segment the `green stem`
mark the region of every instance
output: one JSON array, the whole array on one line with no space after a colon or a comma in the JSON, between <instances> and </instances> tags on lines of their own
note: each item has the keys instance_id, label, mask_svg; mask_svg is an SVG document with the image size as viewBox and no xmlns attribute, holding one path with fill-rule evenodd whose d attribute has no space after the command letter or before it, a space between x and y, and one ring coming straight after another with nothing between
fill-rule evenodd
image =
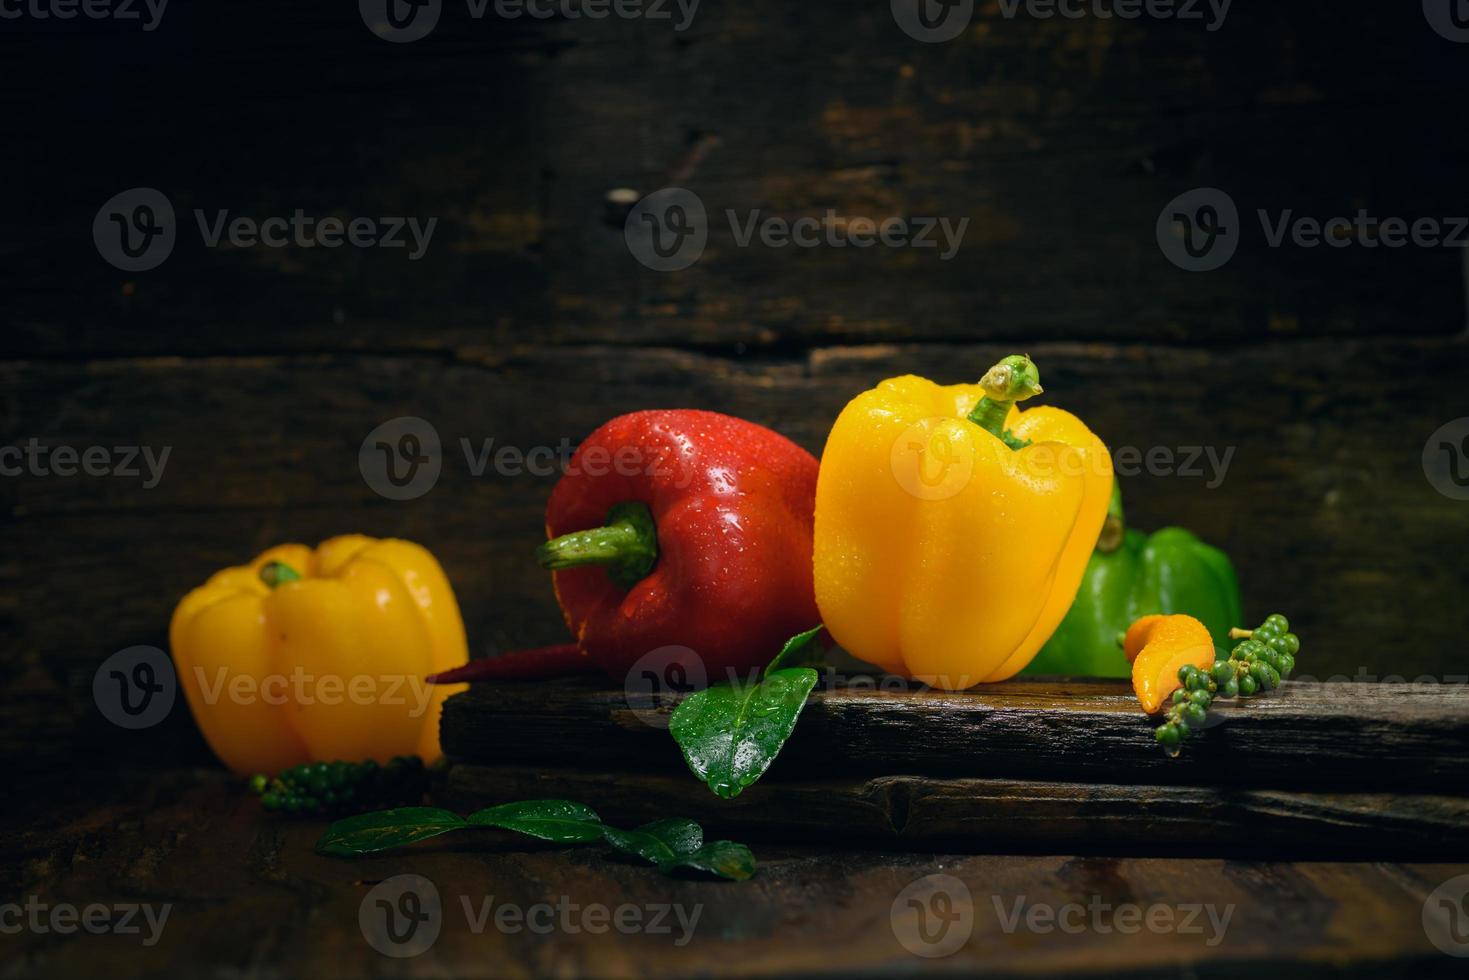
<instances>
[{"instance_id":1,"label":"green stem","mask_svg":"<svg viewBox=\"0 0 1469 980\"><path fill-rule=\"evenodd\" d=\"M1095 550L1104 553L1115 552L1123 543L1126 528L1120 491L1120 484L1114 475L1113 490L1106 517Z\"/></svg>"},{"instance_id":2,"label":"green stem","mask_svg":"<svg viewBox=\"0 0 1469 980\"><path fill-rule=\"evenodd\" d=\"M1004 424L1013 405L1043 392L1037 368L1027 355L1011 355L1003 359L989 369L979 383L986 393L968 415L968 419L1004 441L1013 449L1023 448L1024 443L1004 429Z\"/></svg>"},{"instance_id":3,"label":"green stem","mask_svg":"<svg viewBox=\"0 0 1469 980\"><path fill-rule=\"evenodd\" d=\"M595 564L607 565L609 577L620 586L628 588L649 574L657 560L658 552L656 527L649 509L645 504L630 501L616 505L610 510L606 525L563 535L546 542L537 549L536 556L541 567L556 570Z\"/></svg>"},{"instance_id":4,"label":"green stem","mask_svg":"<svg viewBox=\"0 0 1469 980\"><path fill-rule=\"evenodd\" d=\"M269 588L273 589L285 583L301 579L301 575L289 565L279 561L271 561L260 568L259 577Z\"/></svg>"}]
</instances>

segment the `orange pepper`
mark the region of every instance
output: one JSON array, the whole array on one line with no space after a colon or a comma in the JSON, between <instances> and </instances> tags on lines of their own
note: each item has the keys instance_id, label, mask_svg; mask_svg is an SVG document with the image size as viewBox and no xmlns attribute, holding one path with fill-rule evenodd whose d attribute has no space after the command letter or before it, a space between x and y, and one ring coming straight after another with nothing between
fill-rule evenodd
<instances>
[{"instance_id":1,"label":"orange pepper","mask_svg":"<svg viewBox=\"0 0 1469 980\"><path fill-rule=\"evenodd\" d=\"M1209 629L1196 618L1183 614L1143 616L1131 625L1125 635L1123 645L1127 658L1132 664L1133 687L1145 712L1153 714L1160 710L1174 690L1182 686L1177 674L1184 665L1191 664L1206 672L1215 661L1215 649Z\"/></svg>"}]
</instances>

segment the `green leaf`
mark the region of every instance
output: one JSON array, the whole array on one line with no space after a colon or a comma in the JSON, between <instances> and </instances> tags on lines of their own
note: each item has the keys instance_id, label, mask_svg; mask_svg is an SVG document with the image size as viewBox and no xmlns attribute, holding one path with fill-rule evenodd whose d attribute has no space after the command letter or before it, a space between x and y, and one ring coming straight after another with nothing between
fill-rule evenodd
<instances>
[{"instance_id":1,"label":"green leaf","mask_svg":"<svg viewBox=\"0 0 1469 980\"><path fill-rule=\"evenodd\" d=\"M317 853L335 856L354 856L373 853L431 838L469 825L462 817L449 811L431 807L406 807L365 813L334 822L316 844Z\"/></svg>"},{"instance_id":2,"label":"green leaf","mask_svg":"<svg viewBox=\"0 0 1469 980\"><path fill-rule=\"evenodd\" d=\"M791 733L809 694L819 678L816 671L809 668L791 668L767 672L758 684L718 685L692 695L680 703L670 718L670 732L677 741L691 770L719 797L730 800L764 774Z\"/></svg>"},{"instance_id":3,"label":"green leaf","mask_svg":"<svg viewBox=\"0 0 1469 980\"><path fill-rule=\"evenodd\" d=\"M660 862L659 869L665 875L682 868L691 868L711 873L731 880L742 881L752 877L756 869L756 860L747 846L730 841L722 840L704 845L691 853Z\"/></svg>"},{"instance_id":4,"label":"green leaf","mask_svg":"<svg viewBox=\"0 0 1469 980\"><path fill-rule=\"evenodd\" d=\"M694 853L703 845L703 832L698 822L685 818L672 818L649 823L632 830L622 830L608 826L603 827L604 838L617 850L637 856L656 864Z\"/></svg>"},{"instance_id":5,"label":"green leaf","mask_svg":"<svg viewBox=\"0 0 1469 980\"><path fill-rule=\"evenodd\" d=\"M585 805L563 800L531 800L504 804L480 810L469 815L467 823L477 826L491 826L514 831L555 843L586 843L603 840L603 826L597 814Z\"/></svg>"},{"instance_id":6,"label":"green leaf","mask_svg":"<svg viewBox=\"0 0 1469 980\"><path fill-rule=\"evenodd\" d=\"M819 625L796 635L787 640L778 654L765 668L765 674L784 667L805 666L821 663L825 657L820 649L812 650L814 642L824 629L824 625Z\"/></svg>"}]
</instances>

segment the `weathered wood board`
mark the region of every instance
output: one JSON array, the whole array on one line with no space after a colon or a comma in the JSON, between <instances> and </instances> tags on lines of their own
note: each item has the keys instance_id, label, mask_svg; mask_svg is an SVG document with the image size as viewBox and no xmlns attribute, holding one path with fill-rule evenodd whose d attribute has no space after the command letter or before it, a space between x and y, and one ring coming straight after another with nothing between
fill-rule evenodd
<instances>
[{"instance_id":1,"label":"weathered wood board","mask_svg":"<svg viewBox=\"0 0 1469 980\"><path fill-rule=\"evenodd\" d=\"M57 904L169 903L170 912L156 943L143 945L147 930L131 935L23 931L0 939L6 977L106 976L115 980L151 977L327 976L520 978L582 975L604 977L974 974L1000 978L1194 975L1245 979L1323 974L1364 979L1461 977L1463 962L1439 951L1424 932L1424 903L1439 885L1469 871L1469 864L1258 860L1254 852L1263 830L1239 836L1239 852L1227 859L987 855L967 856L937 848L908 852L754 843L760 869L746 884L673 877L595 846L572 849L537 846L513 835L485 829L362 860L330 859L311 852L325 820L268 818L239 783L218 771L114 775L70 788L70 800L26 795L0 814L0 887L6 896ZM365 940L358 918L373 886L402 873L430 880L441 898L442 924L433 946L417 957L397 959L378 954ZM572 911L573 928L512 931L473 925L487 900L494 905L570 907L683 905L693 929L594 932ZM923 957L904 945L899 934L911 936L904 890L938 874L969 914L956 920L952 955ZM1120 909L1164 907L1180 927L1190 907L1213 907L1220 929L1198 912L1192 928L1118 930ZM1032 907L1070 916L1070 927L1028 923Z\"/></svg>"},{"instance_id":2,"label":"weathered wood board","mask_svg":"<svg viewBox=\"0 0 1469 980\"><path fill-rule=\"evenodd\" d=\"M875 690L873 684L837 675L830 688L814 690L793 734L765 778L800 779L819 774L1003 778L1165 786L1206 785L1267 789L1469 794L1469 687L1451 686L1317 684L1293 681L1245 703L1225 702L1211 712L1214 726L1187 742L1178 758L1168 758L1153 740L1153 725L1124 681L1026 679L950 693L921 688ZM627 771L672 771L684 766L679 749L666 730L666 717L681 695L630 695L595 678L549 682L478 685L446 702L442 724L443 748L454 758L485 764Z\"/></svg>"},{"instance_id":3,"label":"weathered wood board","mask_svg":"<svg viewBox=\"0 0 1469 980\"><path fill-rule=\"evenodd\" d=\"M595 800L603 820L639 825L674 813L692 817L720 836L778 841L832 842L871 847L919 849L947 847L974 853L1044 853L1235 856L1246 839L1254 857L1469 860L1469 797L1449 795L1309 792L1216 786L1135 785L898 776L852 779L762 780L732 800L721 800L690 775L484 765L459 763L448 774L447 800L465 810L525 799Z\"/></svg>"},{"instance_id":4,"label":"weathered wood board","mask_svg":"<svg viewBox=\"0 0 1469 980\"><path fill-rule=\"evenodd\" d=\"M1170 760L1159 749L1125 682L1018 680L959 693L886 689L840 677L813 695L788 743L762 780L733 801L719 801L689 773L665 725L679 695L628 694L592 679L477 686L447 702L443 723L444 749L459 762L450 775L453 793L480 805L533 797L600 798L626 819L652 819L658 812L688 812L738 832L753 831L784 840L848 839L872 844L1091 853L1232 853L1237 833L1269 852L1288 856L1469 856L1469 691L1463 687L1289 683L1273 694L1210 713L1215 723Z\"/></svg>"}]
</instances>

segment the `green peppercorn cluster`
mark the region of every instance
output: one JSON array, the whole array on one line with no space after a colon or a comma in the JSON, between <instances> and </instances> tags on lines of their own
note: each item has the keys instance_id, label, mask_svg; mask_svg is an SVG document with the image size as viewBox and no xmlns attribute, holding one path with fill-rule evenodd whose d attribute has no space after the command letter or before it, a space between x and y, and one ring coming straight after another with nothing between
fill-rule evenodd
<instances>
[{"instance_id":1,"label":"green peppercorn cluster","mask_svg":"<svg viewBox=\"0 0 1469 980\"><path fill-rule=\"evenodd\" d=\"M295 814L339 815L420 803L428 787L428 773L418 756L397 756L382 766L372 760L357 763L338 761L303 764L286 769L273 778L262 775L253 776L249 785L260 797L263 808L268 811Z\"/></svg>"},{"instance_id":2,"label":"green peppercorn cluster","mask_svg":"<svg viewBox=\"0 0 1469 980\"><path fill-rule=\"evenodd\" d=\"M1289 631L1289 623L1284 615L1272 614L1255 630L1230 634L1244 636L1226 659L1218 660L1207 671L1190 664L1180 667L1178 678L1183 687L1173 693L1165 722L1155 730L1156 739L1171 754L1176 754L1181 743L1189 734L1202 728L1209 708L1217 698L1247 697L1276 688L1292 673L1300 645L1298 637Z\"/></svg>"}]
</instances>

